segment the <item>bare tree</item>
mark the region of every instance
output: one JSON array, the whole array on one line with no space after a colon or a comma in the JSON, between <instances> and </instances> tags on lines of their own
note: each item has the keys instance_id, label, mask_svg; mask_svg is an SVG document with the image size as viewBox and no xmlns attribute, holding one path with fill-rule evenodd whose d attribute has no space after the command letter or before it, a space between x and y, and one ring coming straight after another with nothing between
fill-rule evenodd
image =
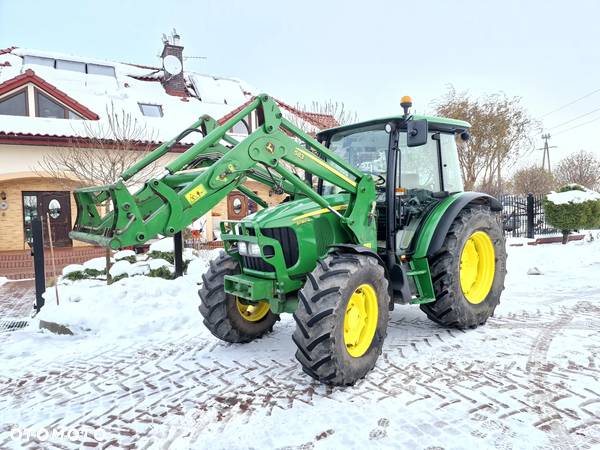
<instances>
[{"instance_id":1,"label":"bare tree","mask_svg":"<svg viewBox=\"0 0 600 450\"><path fill-rule=\"evenodd\" d=\"M81 137L70 138L67 146L47 154L43 158L39 163L38 171L60 180L75 179L82 186L88 185L109 184L114 182L120 177L121 173L147 154L155 145L153 137L154 133L130 114L124 111L116 112L113 104L106 108L107 115L106 120L98 121L82 121L82 129L73 131ZM144 181L157 169L155 163L128 180L128 185L134 185Z\"/></svg>"},{"instance_id":2,"label":"bare tree","mask_svg":"<svg viewBox=\"0 0 600 450\"><path fill-rule=\"evenodd\" d=\"M546 194L556 188L556 182L553 175L544 168L537 166L531 166L520 169L514 173L512 181L512 191L516 194L526 194L530 193L537 194Z\"/></svg>"},{"instance_id":3,"label":"bare tree","mask_svg":"<svg viewBox=\"0 0 600 450\"><path fill-rule=\"evenodd\" d=\"M510 98L503 93L494 94L474 99L466 92L457 93L451 85L448 92L444 97L435 101L433 105L436 114L451 118L465 120L471 124L471 139L466 142L459 142L459 158L466 190L471 190L477 184L490 187L496 182L498 191L502 191L502 172L516 163L520 157L533 149L531 134L537 123L531 119L517 97Z\"/></svg>"},{"instance_id":4,"label":"bare tree","mask_svg":"<svg viewBox=\"0 0 600 450\"><path fill-rule=\"evenodd\" d=\"M555 175L557 180L560 185L564 185L572 183L579 184L588 188L597 190L600 189L600 159L590 152L582 150L572 154L561 160L555 170Z\"/></svg>"},{"instance_id":5,"label":"bare tree","mask_svg":"<svg viewBox=\"0 0 600 450\"><path fill-rule=\"evenodd\" d=\"M35 169L42 176L56 178L69 190L74 186L88 186L110 184L117 181L122 172L131 166L154 148L154 133L130 114L124 111L116 111L112 104L106 108L106 119L98 121L81 121L81 130L74 129L74 134L81 137L72 137L67 146L46 154ZM158 170L155 162L137 174L127 182L128 186L137 185L153 175ZM107 248L106 257L106 269L107 281L111 280L109 275L111 251ZM104 212L110 211L110 205L108 200L103 206Z\"/></svg>"},{"instance_id":6,"label":"bare tree","mask_svg":"<svg viewBox=\"0 0 600 450\"><path fill-rule=\"evenodd\" d=\"M299 104L295 105L297 109L304 112L313 113L332 116L337 122L340 125L352 124L358 121L358 114L354 111L347 110L343 102L334 101L330 99L325 101L314 101L309 105Z\"/></svg>"}]
</instances>

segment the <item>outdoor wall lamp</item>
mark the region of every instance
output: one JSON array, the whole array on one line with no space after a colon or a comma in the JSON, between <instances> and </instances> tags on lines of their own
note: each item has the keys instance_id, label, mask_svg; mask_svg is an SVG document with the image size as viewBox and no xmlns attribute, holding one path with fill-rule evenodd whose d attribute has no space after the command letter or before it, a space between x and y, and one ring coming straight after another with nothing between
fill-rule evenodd
<instances>
[{"instance_id":1,"label":"outdoor wall lamp","mask_svg":"<svg viewBox=\"0 0 600 450\"><path fill-rule=\"evenodd\" d=\"M7 196L6 192L2 191L1 193L0 191L0 199L2 200L6 200Z\"/></svg>"}]
</instances>

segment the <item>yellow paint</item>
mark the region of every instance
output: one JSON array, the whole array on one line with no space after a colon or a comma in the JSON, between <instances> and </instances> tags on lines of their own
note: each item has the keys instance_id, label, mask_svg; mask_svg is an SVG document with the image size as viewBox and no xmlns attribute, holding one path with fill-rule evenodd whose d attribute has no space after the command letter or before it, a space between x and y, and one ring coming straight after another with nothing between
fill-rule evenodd
<instances>
[{"instance_id":1,"label":"yellow paint","mask_svg":"<svg viewBox=\"0 0 600 450\"><path fill-rule=\"evenodd\" d=\"M495 271L495 253L493 244L488 234L482 231L477 231L469 237L464 246L461 254L460 267L460 282L462 291L466 299L473 304L478 304L484 301L491 290L494 279Z\"/></svg>"},{"instance_id":2,"label":"yellow paint","mask_svg":"<svg viewBox=\"0 0 600 450\"><path fill-rule=\"evenodd\" d=\"M236 297L236 303L237 309L241 316L246 320L252 322L256 322L260 320L266 316L269 311L270 307L268 302L260 302L253 304L245 304L241 302Z\"/></svg>"},{"instance_id":3,"label":"yellow paint","mask_svg":"<svg viewBox=\"0 0 600 450\"><path fill-rule=\"evenodd\" d=\"M363 246L367 248L372 248L372 243L368 242L369 243L364 243Z\"/></svg>"},{"instance_id":4,"label":"yellow paint","mask_svg":"<svg viewBox=\"0 0 600 450\"><path fill-rule=\"evenodd\" d=\"M356 182L355 182L343 174L342 173L311 153L299 148L296 148L296 151L312 160L314 162L337 176L352 186L356 188Z\"/></svg>"},{"instance_id":5,"label":"yellow paint","mask_svg":"<svg viewBox=\"0 0 600 450\"><path fill-rule=\"evenodd\" d=\"M318 215L332 212L329 208L324 208L322 209L321 209L306 213L296 217L293 220L296 222L302 221L304 219ZM347 209L345 208L349 205L345 204L343 205L339 205L331 207L331 209L338 211Z\"/></svg>"},{"instance_id":6,"label":"yellow paint","mask_svg":"<svg viewBox=\"0 0 600 450\"><path fill-rule=\"evenodd\" d=\"M346 309L344 319L344 342L349 355L356 358L363 356L367 352L370 347L377 328L378 320L378 304L377 295L374 288L369 284L360 284L356 289L349 299Z\"/></svg>"},{"instance_id":7,"label":"yellow paint","mask_svg":"<svg viewBox=\"0 0 600 450\"><path fill-rule=\"evenodd\" d=\"M185 194L185 197L189 204L192 205L202 198L208 193L203 185L204 184L200 184L191 191Z\"/></svg>"}]
</instances>

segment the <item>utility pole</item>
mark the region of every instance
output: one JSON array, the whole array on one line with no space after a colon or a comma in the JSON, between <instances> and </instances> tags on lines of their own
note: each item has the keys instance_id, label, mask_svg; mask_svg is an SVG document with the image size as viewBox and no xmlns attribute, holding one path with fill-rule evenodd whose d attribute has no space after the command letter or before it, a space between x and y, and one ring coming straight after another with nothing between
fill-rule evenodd
<instances>
[{"instance_id":1,"label":"utility pole","mask_svg":"<svg viewBox=\"0 0 600 450\"><path fill-rule=\"evenodd\" d=\"M547 170L550 174L551 173L551 169L550 158L549 149L554 148L556 148L556 146L550 146L549 147L548 142L551 137L550 133L546 133L541 136L544 141L544 147L536 150L543 150L543 157L542 168L546 169L546 160L547 162Z\"/></svg>"}]
</instances>

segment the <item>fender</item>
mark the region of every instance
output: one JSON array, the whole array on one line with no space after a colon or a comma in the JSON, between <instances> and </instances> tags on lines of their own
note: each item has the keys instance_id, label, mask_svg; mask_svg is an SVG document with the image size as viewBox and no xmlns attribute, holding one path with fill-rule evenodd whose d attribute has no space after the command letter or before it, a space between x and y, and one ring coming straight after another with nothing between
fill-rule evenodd
<instances>
[{"instance_id":1,"label":"fender","mask_svg":"<svg viewBox=\"0 0 600 450\"><path fill-rule=\"evenodd\" d=\"M502 211L503 207L497 199L485 193L473 192L464 192L449 197L435 208L424 221L422 231L419 236L415 249L414 257L423 257L432 258L441 248L445 238L453 222L461 211L468 205L472 204L489 206L492 211L497 212Z\"/></svg>"}]
</instances>

